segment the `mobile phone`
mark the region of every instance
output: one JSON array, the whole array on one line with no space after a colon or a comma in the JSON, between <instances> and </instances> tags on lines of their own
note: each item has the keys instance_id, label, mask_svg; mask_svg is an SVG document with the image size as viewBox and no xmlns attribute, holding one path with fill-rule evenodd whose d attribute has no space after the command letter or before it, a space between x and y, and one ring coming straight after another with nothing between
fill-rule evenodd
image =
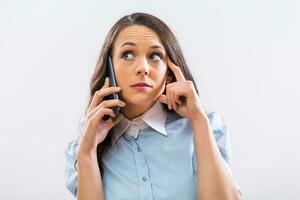
<instances>
[{"instance_id":1,"label":"mobile phone","mask_svg":"<svg viewBox=\"0 0 300 200\"><path fill-rule=\"evenodd\" d=\"M116 81L115 74L112 62L111 56L109 55L107 59L106 74L107 77L109 77L109 87L117 87L117 83ZM103 99L105 100L116 99L120 99L120 95L118 93L114 93L104 97ZM121 111L119 106L115 106L111 108L116 116L121 112ZM103 120L105 121L109 119L110 117L110 115L104 115L102 119Z\"/></svg>"}]
</instances>

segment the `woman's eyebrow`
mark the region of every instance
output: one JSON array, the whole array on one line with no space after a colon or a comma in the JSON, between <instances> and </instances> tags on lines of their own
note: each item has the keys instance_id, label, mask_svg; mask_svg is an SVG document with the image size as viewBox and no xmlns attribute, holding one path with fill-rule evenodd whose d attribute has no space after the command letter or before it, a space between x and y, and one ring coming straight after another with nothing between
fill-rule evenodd
<instances>
[{"instance_id":1,"label":"woman's eyebrow","mask_svg":"<svg viewBox=\"0 0 300 200\"><path fill-rule=\"evenodd\" d=\"M134 43L132 42L126 42L122 44L121 47L128 45L134 46L138 46ZM155 49L158 48L164 50L164 48L159 45L154 45L149 48Z\"/></svg>"}]
</instances>

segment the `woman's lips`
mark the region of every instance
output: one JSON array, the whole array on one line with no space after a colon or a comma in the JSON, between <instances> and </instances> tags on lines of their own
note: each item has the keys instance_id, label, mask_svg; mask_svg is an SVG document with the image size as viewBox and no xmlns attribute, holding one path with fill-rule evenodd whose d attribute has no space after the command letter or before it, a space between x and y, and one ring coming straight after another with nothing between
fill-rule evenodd
<instances>
[{"instance_id":1,"label":"woman's lips","mask_svg":"<svg viewBox=\"0 0 300 200\"><path fill-rule=\"evenodd\" d=\"M143 91L148 89L152 87L149 86L136 85L134 86L130 86L133 88L140 91Z\"/></svg>"}]
</instances>

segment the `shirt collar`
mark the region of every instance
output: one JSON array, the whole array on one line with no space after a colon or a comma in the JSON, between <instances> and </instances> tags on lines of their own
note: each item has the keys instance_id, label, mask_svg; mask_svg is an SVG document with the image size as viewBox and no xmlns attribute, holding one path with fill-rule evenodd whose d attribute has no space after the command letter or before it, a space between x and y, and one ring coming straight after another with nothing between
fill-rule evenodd
<instances>
[{"instance_id":1,"label":"shirt collar","mask_svg":"<svg viewBox=\"0 0 300 200\"><path fill-rule=\"evenodd\" d=\"M132 126L132 124L138 125L137 126L141 129L143 129L147 127L150 127L154 129L163 135L167 136L167 134L165 126L167 115L166 111L162 108L163 104L158 101L156 101L156 102L153 106L140 116L132 120L130 120L124 116L122 120L112 128L111 132L112 134L112 144L113 146L118 139L126 130Z\"/></svg>"}]
</instances>

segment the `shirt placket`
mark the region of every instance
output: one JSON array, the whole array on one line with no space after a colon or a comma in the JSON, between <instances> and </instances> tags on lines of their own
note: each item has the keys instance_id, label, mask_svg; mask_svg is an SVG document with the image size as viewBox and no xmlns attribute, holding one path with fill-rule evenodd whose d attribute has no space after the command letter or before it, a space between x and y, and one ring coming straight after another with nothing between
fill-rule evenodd
<instances>
[{"instance_id":1,"label":"shirt placket","mask_svg":"<svg viewBox=\"0 0 300 200\"><path fill-rule=\"evenodd\" d=\"M141 144L139 144L138 139L139 135L137 138L131 137L131 141L133 146L133 150L135 161L137 172L138 183L139 187L140 197L141 200L148 200L153 199L152 194L152 190L150 178L149 173L149 167L146 160ZM132 132L137 133L139 132L139 128L137 125L133 125L130 131L134 131Z\"/></svg>"}]
</instances>

